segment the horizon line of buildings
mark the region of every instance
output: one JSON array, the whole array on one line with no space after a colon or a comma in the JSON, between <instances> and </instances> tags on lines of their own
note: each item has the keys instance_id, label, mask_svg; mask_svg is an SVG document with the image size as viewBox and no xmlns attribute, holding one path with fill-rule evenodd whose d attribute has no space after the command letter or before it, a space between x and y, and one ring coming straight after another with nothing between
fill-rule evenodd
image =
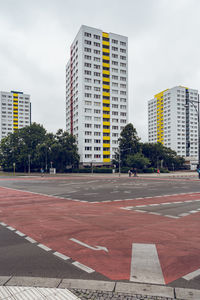
<instances>
[{"instance_id":1,"label":"horizon line of buildings","mask_svg":"<svg viewBox=\"0 0 200 300\"><path fill-rule=\"evenodd\" d=\"M128 122L128 38L125 36L82 25L70 47L70 57L66 67L66 130L76 137L80 161L81 165L110 165L118 148L118 141L121 132ZM152 99L148 101L148 142L153 143L159 142L177 152L177 154L187 159L190 163L191 169L194 169L198 163L199 157L199 97L198 90L180 86L176 86L157 93ZM31 110L30 95L15 91L9 92L0 92L0 117L1 121L0 136L0 140L12 132L23 127L31 125Z\"/></svg>"}]
</instances>

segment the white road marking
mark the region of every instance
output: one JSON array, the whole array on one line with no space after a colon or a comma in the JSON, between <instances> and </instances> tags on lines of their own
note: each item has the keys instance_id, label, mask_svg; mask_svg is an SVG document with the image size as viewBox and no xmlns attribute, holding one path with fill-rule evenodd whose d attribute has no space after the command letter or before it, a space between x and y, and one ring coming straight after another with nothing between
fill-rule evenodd
<instances>
[{"instance_id":1,"label":"white road marking","mask_svg":"<svg viewBox=\"0 0 200 300\"><path fill-rule=\"evenodd\" d=\"M156 215L162 215L160 213L154 212L149 212L149 214Z\"/></svg>"},{"instance_id":2,"label":"white road marking","mask_svg":"<svg viewBox=\"0 0 200 300\"><path fill-rule=\"evenodd\" d=\"M190 215L189 213L183 213L178 215L180 217L182 217Z\"/></svg>"},{"instance_id":3,"label":"white road marking","mask_svg":"<svg viewBox=\"0 0 200 300\"><path fill-rule=\"evenodd\" d=\"M76 239L75 238L71 238L68 240L70 240L81 245L82 246L89 248L89 249L97 251L102 250L108 252L108 249L105 247L101 246L97 246L93 247Z\"/></svg>"},{"instance_id":4,"label":"white road marking","mask_svg":"<svg viewBox=\"0 0 200 300\"><path fill-rule=\"evenodd\" d=\"M71 258L69 257L64 255L58 252L55 252L52 254L64 260L67 260Z\"/></svg>"},{"instance_id":5,"label":"white road marking","mask_svg":"<svg viewBox=\"0 0 200 300\"><path fill-rule=\"evenodd\" d=\"M195 210L189 211L191 214L197 213L199 211Z\"/></svg>"},{"instance_id":6,"label":"white road marking","mask_svg":"<svg viewBox=\"0 0 200 300\"><path fill-rule=\"evenodd\" d=\"M133 242L132 247L132 253L131 268L130 281L137 282L147 283L158 284L165 284L164 278L163 275L158 256L157 252L156 245L152 244L134 244Z\"/></svg>"},{"instance_id":7,"label":"white road marking","mask_svg":"<svg viewBox=\"0 0 200 300\"><path fill-rule=\"evenodd\" d=\"M16 229L10 226L9 226L6 228L12 231L15 231Z\"/></svg>"},{"instance_id":8,"label":"white road marking","mask_svg":"<svg viewBox=\"0 0 200 300\"><path fill-rule=\"evenodd\" d=\"M159 206L161 204L149 204L149 206Z\"/></svg>"},{"instance_id":9,"label":"white road marking","mask_svg":"<svg viewBox=\"0 0 200 300\"><path fill-rule=\"evenodd\" d=\"M48 247L42 244L40 244L36 245L46 251L50 251L52 250Z\"/></svg>"},{"instance_id":10,"label":"white road marking","mask_svg":"<svg viewBox=\"0 0 200 300\"><path fill-rule=\"evenodd\" d=\"M8 225L3 222L1 222L0 225L4 226L5 227Z\"/></svg>"},{"instance_id":11,"label":"white road marking","mask_svg":"<svg viewBox=\"0 0 200 300\"><path fill-rule=\"evenodd\" d=\"M188 281L200 275L200 269L197 269L196 271L189 273L186 275L181 278L184 278L185 280L189 280Z\"/></svg>"},{"instance_id":12,"label":"white road marking","mask_svg":"<svg viewBox=\"0 0 200 300\"><path fill-rule=\"evenodd\" d=\"M166 217L177 219L179 219L179 217L178 216L168 215L163 215Z\"/></svg>"},{"instance_id":13,"label":"white road marking","mask_svg":"<svg viewBox=\"0 0 200 300\"><path fill-rule=\"evenodd\" d=\"M133 211L139 212L146 213L146 211L140 210L135 210Z\"/></svg>"},{"instance_id":14,"label":"white road marking","mask_svg":"<svg viewBox=\"0 0 200 300\"><path fill-rule=\"evenodd\" d=\"M33 239L27 236L28 237L25 237L26 240L32 243L36 243L38 242Z\"/></svg>"},{"instance_id":15,"label":"white road marking","mask_svg":"<svg viewBox=\"0 0 200 300\"><path fill-rule=\"evenodd\" d=\"M92 269L76 261L77 262L73 262L72 264L77 267L87 272L88 273L92 273L96 271Z\"/></svg>"},{"instance_id":16,"label":"white road marking","mask_svg":"<svg viewBox=\"0 0 200 300\"><path fill-rule=\"evenodd\" d=\"M18 235L23 237L24 235L25 237L25 234L19 231L14 232L17 234L18 234Z\"/></svg>"}]
</instances>

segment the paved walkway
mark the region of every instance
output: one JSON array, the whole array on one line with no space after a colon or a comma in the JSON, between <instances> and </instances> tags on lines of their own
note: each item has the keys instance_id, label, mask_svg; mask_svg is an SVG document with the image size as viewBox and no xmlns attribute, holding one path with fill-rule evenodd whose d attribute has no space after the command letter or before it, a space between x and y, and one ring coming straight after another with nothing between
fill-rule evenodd
<instances>
[{"instance_id":1,"label":"paved walkway","mask_svg":"<svg viewBox=\"0 0 200 300\"><path fill-rule=\"evenodd\" d=\"M167 286L146 284L130 283L107 281L84 280L51 278L27 277L12 277L4 276L0 278L0 300L45 300L43 299L52 300L74 300L93 299L102 300L106 299L137 300L169 300L173 299L186 300L200 300L200 290L180 288L175 288Z\"/></svg>"}]
</instances>

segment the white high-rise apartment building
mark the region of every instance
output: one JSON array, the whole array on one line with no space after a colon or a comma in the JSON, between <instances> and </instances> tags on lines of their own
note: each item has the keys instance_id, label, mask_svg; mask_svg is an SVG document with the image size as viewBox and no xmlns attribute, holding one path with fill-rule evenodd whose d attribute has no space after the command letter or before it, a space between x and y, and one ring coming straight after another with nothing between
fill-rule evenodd
<instances>
[{"instance_id":1,"label":"white high-rise apartment building","mask_svg":"<svg viewBox=\"0 0 200 300\"><path fill-rule=\"evenodd\" d=\"M31 112L30 95L24 94L22 93L24 92L13 91L9 92L5 92L1 91L0 94L0 140L5 137L10 133L12 133L16 130L26 126L29 126L31 123Z\"/></svg>"},{"instance_id":2,"label":"white high-rise apartment building","mask_svg":"<svg viewBox=\"0 0 200 300\"><path fill-rule=\"evenodd\" d=\"M118 140L121 131L127 123L128 115L128 38L117 34L104 32L101 30L82 25L71 46L70 53L70 58L66 67L66 130L76 136L80 158L80 162L84 165L92 164L97 165L103 165L110 164L118 145Z\"/></svg>"},{"instance_id":3,"label":"white high-rise apartment building","mask_svg":"<svg viewBox=\"0 0 200 300\"><path fill-rule=\"evenodd\" d=\"M196 165L198 161L198 96L198 90L181 86L177 86L170 89L165 90L155 95L153 99L148 102L148 140L153 143L160 142L165 146L170 148L176 151L178 155L188 158Z\"/></svg>"}]
</instances>

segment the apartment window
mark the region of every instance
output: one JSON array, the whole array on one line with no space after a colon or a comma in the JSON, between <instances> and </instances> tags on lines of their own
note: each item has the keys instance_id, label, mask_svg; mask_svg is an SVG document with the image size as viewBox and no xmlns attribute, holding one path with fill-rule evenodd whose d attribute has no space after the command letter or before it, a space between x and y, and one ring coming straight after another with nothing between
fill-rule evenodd
<instances>
[{"instance_id":1,"label":"apartment window","mask_svg":"<svg viewBox=\"0 0 200 300\"><path fill-rule=\"evenodd\" d=\"M96 61L100 62L100 58L98 57L94 57L94 61Z\"/></svg>"},{"instance_id":2,"label":"apartment window","mask_svg":"<svg viewBox=\"0 0 200 300\"><path fill-rule=\"evenodd\" d=\"M101 125L99 124L94 124L94 128L99 129L101 128ZM99 119L101 118L97 118ZM101 120L99 120L99 121L100 121Z\"/></svg>"},{"instance_id":3,"label":"apartment window","mask_svg":"<svg viewBox=\"0 0 200 300\"><path fill-rule=\"evenodd\" d=\"M87 67L91 68L92 65L89 63L84 63L84 66Z\"/></svg>"},{"instance_id":4,"label":"apartment window","mask_svg":"<svg viewBox=\"0 0 200 300\"><path fill-rule=\"evenodd\" d=\"M94 136L100 136L102 134L99 132L94 132Z\"/></svg>"},{"instance_id":5,"label":"apartment window","mask_svg":"<svg viewBox=\"0 0 200 300\"><path fill-rule=\"evenodd\" d=\"M85 154L85 158L91 159L92 158L92 154Z\"/></svg>"},{"instance_id":6,"label":"apartment window","mask_svg":"<svg viewBox=\"0 0 200 300\"><path fill-rule=\"evenodd\" d=\"M118 47L112 47L113 52L114 51L118 51Z\"/></svg>"},{"instance_id":7,"label":"apartment window","mask_svg":"<svg viewBox=\"0 0 200 300\"><path fill-rule=\"evenodd\" d=\"M98 72L94 72L94 76L100 77L101 74Z\"/></svg>"},{"instance_id":8,"label":"apartment window","mask_svg":"<svg viewBox=\"0 0 200 300\"><path fill-rule=\"evenodd\" d=\"M88 93L85 93L85 97L90 98L92 97L92 94Z\"/></svg>"},{"instance_id":9,"label":"apartment window","mask_svg":"<svg viewBox=\"0 0 200 300\"><path fill-rule=\"evenodd\" d=\"M94 42L94 46L99 47L100 47L100 43Z\"/></svg>"},{"instance_id":10,"label":"apartment window","mask_svg":"<svg viewBox=\"0 0 200 300\"><path fill-rule=\"evenodd\" d=\"M118 76L114 75L112 75L112 79L114 80L118 80Z\"/></svg>"},{"instance_id":11,"label":"apartment window","mask_svg":"<svg viewBox=\"0 0 200 300\"><path fill-rule=\"evenodd\" d=\"M101 83L100 80L94 79L94 83L96 84L100 84Z\"/></svg>"},{"instance_id":12,"label":"apartment window","mask_svg":"<svg viewBox=\"0 0 200 300\"><path fill-rule=\"evenodd\" d=\"M121 68L122 67L126 67L126 63L120 63Z\"/></svg>"},{"instance_id":13,"label":"apartment window","mask_svg":"<svg viewBox=\"0 0 200 300\"><path fill-rule=\"evenodd\" d=\"M122 53L126 53L126 49L120 48L120 52Z\"/></svg>"},{"instance_id":14,"label":"apartment window","mask_svg":"<svg viewBox=\"0 0 200 300\"><path fill-rule=\"evenodd\" d=\"M100 40L100 36L95 34L94 33L94 38Z\"/></svg>"},{"instance_id":15,"label":"apartment window","mask_svg":"<svg viewBox=\"0 0 200 300\"><path fill-rule=\"evenodd\" d=\"M98 50L94 49L94 54L96 54L100 55L101 54L100 50Z\"/></svg>"},{"instance_id":16,"label":"apartment window","mask_svg":"<svg viewBox=\"0 0 200 300\"><path fill-rule=\"evenodd\" d=\"M95 109L94 110L95 115L96 114L100 114L101 112L101 110Z\"/></svg>"},{"instance_id":17,"label":"apartment window","mask_svg":"<svg viewBox=\"0 0 200 300\"><path fill-rule=\"evenodd\" d=\"M91 82L91 78L85 78L85 82Z\"/></svg>"},{"instance_id":18,"label":"apartment window","mask_svg":"<svg viewBox=\"0 0 200 300\"><path fill-rule=\"evenodd\" d=\"M87 40L83 41L86 43L84 44L91 45L91 41Z\"/></svg>"},{"instance_id":19,"label":"apartment window","mask_svg":"<svg viewBox=\"0 0 200 300\"><path fill-rule=\"evenodd\" d=\"M122 46L126 46L126 42L120 41L120 45Z\"/></svg>"},{"instance_id":20,"label":"apartment window","mask_svg":"<svg viewBox=\"0 0 200 300\"><path fill-rule=\"evenodd\" d=\"M86 114L87 113L91 113L92 111L92 109L86 108L85 109Z\"/></svg>"},{"instance_id":21,"label":"apartment window","mask_svg":"<svg viewBox=\"0 0 200 300\"><path fill-rule=\"evenodd\" d=\"M87 121L91 121L92 119L92 117L90 116L85 116L85 120Z\"/></svg>"},{"instance_id":22,"label":"apartment window","mask_svg":"<svg viewBox=\"0 0 200 300\"><path fill-rule=\"evenodd\" d=\"M94 98L96 99L100 99L102 97L100 95L94 94Z\"/></svg>"},{"instance_id":23,"label":"apartment window","mask_svg":"<svg viewBox=\"0 0 200 300\"><path fill-rule=\"evenodd\" d=\"M94 121L98 122L102 120L101 119L100 117L94 117Z\"/></svg>"},{"instance_id":24,"label":"apartment window","mask_svg":"<svg viewBox=\"0 0 200 300\"><path fill-rule=\"evenodd\" d=\"M101 91L101 88L99 87L94 87L94 90L97 91Z\"/></svg>"},{"instance_id":25,"label":"apartment window","mask_svg":"<svg viewBox=\"0 0 200 300\"><path fill-rule=\"evenodd\" d=\"M94 151L101 151L101 147L94 147Z\"/></svg>"},{"instance_id":26,"label":"apartment window","mask_svg":"<svg viewBox=\"0 0 200 300\"><path fill-rule=\"evenodd\" d=\"M92 139L85 139L85 143L91 143L92 141Z\"/></svg>"},{"instance_id":27,"label":"apartment window","mask_svg":"<svg viewBox=\"0 0 200 300\"><path fill-rule=\"evenodd\" d=\"M91 52L91 48L89 48L85 47L84 50L86 52Z\"/></svg>"},{"instance_id":28,"label":"apartment window","mask_svg":"<svg viewBox=\"0 0 200 300\"><path fill-rule=\"evenodd\" d=\"M90 131L85 131L85 135L90 135L91 137L92 133L91 131Z\"/></svg>"},{"instance_id":29,"label":"apartment window","mask_svg":"<svg viewBox=\"0 0 200 300\"><path fill-rule=\"evenodd\" d=\"M85 55L84 58L88 60L91 60L91 56L87 55Z\"/></svg>"},{"instance_id":30,"label":"apartment window","mask_svg":"<svg viewBox=\"0 0 200 300\"><path fill-rule=\"evenodd\" d=\"M101 140L97 139L96 140L95 138L94 143L101 143Z\"/></svg>"},{"instance_id":31,"label":"apartment window","mask_svg":"<svg viewBox=\"0 0 200 300\"><path fill-rule=\"evenodd\" d=\"M92 149L92 147L90 146L86 146L85 149L87 151L91 151Z\"/></svg>"},{"instance_id":32,"label":"apartment window","mask_svg":"<svg viewBox=\"0 0 200 300\"><path fill-rule=\"evenodd\" d=\"M89 86L85 85L85 89L87 90L91 90L91 86Z\"/></svg>"},{"instance_id":33,"label":"apartment window","mask_svg":"<svg viewBox=\"0 0 200 300\"><path fill-rule=\"evenodd\" d=\"M94 64L94 69L100 69L102 67L99 65Z\"/></svg>"},{"instance_id":34,"label":"apartment window","mask_svg":"<svg viewBox=\"0 0 200 300\"><path fill-rule=\"evenodd\" d=\"M91 33L86 32L85 31L84 36L89 37L91 37Z\"/></svg>"},{"instance_id":35,"label":"apartment window","mask_svg":"<svg viewBox=\"0 0 200 300\"><path fill-rule=\"evenodd\" d=\"M84 73L86 75L91 75L91 71L87 70L85 70Z\"/></svg>"},{"instance_id":36,"label":"apartment window","mask_svg":"<svg viewBox=\"0 0 200 300\"><path fill-rule=\"evenodd\" d=\"M90 124L86 123L85 126L85 128L92 128L92 124Z\"/></svg>"},{"instance_id":37,"label":"apartment window","mask_svg":"<svg viewBox=\"0 0 200 300\"><path fill-rule=\"evenodd\" d=\"M118 62L116 61L112 61L112 65L118 65Z\"/></svg>"},{"instance_id":38,"label":"apartment window","mask_svg":"<svg viewBox=\"0 0 200 300\"><path fill-rule=\"evenodd\" d=\"M126 56L121 56L120 54L120 59L122 60L126 60Z\"/></svg>"},{"instance_id":39,"label":"apartment window","mask_svg":"<svg viewBox=\"0 0 200 300\"><path fill-rule=\"evenodd\" d=\"M118 44L118 40L112 39L112 43L114 44Z\"/></svg>"},{"instance_id":40,"label":"apartment window","mask_svg":"<svg viewBox=\"0 0 200 300\"><path fill-rule=\"evenodd\" d=\"M118 73L118 69L114 68L112 68L112 72L114 73Z\"/></svg>"},{"instance_id":41,"label":"apartment window","mask_svg":"<svg viewBox=\"0 0 200 300\"><path fill-rule=\"evenodd\" d=\"M112 82L112 86L114 87L118 87L118 83L114 82Z\"/></svg>"}]
</instances>

